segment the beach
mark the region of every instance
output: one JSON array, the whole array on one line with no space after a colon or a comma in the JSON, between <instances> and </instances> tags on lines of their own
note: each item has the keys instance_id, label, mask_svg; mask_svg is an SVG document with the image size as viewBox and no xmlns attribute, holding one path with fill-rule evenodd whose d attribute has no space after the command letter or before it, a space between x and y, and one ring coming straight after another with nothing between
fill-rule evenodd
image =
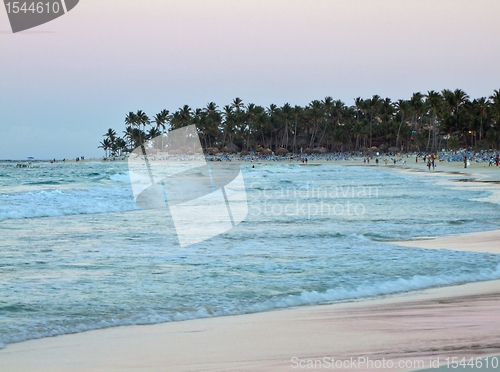
<instances>
[{"instance_id":1,"label":"beach","mask_svg":"<svg viewBox=\"0 0 500 372\"><path fill-rule=\"evenodd\" d=\"M11 345L0 353L3 369L7 371L124 371L289 371L302 360L322 360L326 357L344 360L363 358L367 360L392 360L396 367L399 362L410 363L457 357L476 357L497 354L500 350L500 281L491 281L408 293L392 297L341 304L297 308L263 313L159 324L160 325L122 327L31 341ZM366 364L338 370L370 371ZM415 368L384 369L386 370L407 371ZM436 248L441 246L437 238L434 242ZM485 244L484 249L490 249L491 245ZM496 237L500 239L500 232L496 232Z\"/></svg>"},{"instance_id":2,"label":"beach","mask_svg":"<svg viewBox=\"0 0 500 372\"><path fill-rule=\"evenodd\" d=\"M445 370L468 372L500 370L500 76L498 43L500 0L483 2L374 0L346 1L234 0L198 1L75 0L7 1L0 21L2 82L0 168L0 372L278 372L304 370L431 372Z\"/></svg>"},{"instance_id":3,"label":"beach","mask_svg":"<svg viewBox=\"0 0 500 372\"><path fill-rule=\"evenodd\" d=\"M500 348L500 279L466 284L418 290L323 305L293 307L258 313L190 320L150 325L135 325L96 330L10 344L0 351L0 366L6 371L225 371L287 371L305 368L313 362L325 369L332 368L332 360L350 361L357 360L357 364L334 369L367 371L380 370L408 371L429 368L428 362L439 359L441 364L448 358L479 357L499 354ZM420 164L408 164L394 170L399 173L410 172L420 177L443 175L441 183L463 191L484 189L491 192L490 201L497 200L499 170L473 166L461 174L460 164L439 164L435 172L429 172ZM488 231L442 237L422 236L411 241L397 242L402 247L417 247L435 250L446 249L500 254L500 231ZM370 361L390 360L394 368L374 368ZM458 182L452 178L477 180L475 182Z\"/></svg>"}]
</instances>

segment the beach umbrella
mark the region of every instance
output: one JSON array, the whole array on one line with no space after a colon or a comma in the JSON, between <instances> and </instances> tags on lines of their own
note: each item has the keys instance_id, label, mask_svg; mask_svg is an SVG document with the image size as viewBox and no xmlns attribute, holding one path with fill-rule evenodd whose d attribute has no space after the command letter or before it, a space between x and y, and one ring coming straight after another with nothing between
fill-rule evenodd
<instances>
[{"instance_id":1,"label":"beach umbrella","mask_svg":"<svg viewBox=\"0 0 500 372\"><path fill-rule=\"evenodd\" d=\"M281 155L285 155L289 153L289 151L287 149L283 148L279 148L276 152L276 154Z\"/></svg>"}]
</instances>

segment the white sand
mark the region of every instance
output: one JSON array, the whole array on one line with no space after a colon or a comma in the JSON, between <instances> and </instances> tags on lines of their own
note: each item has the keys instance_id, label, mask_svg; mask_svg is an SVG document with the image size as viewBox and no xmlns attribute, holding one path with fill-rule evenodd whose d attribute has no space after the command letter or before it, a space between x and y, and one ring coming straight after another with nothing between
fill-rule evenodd
<instances>
[{"instance_id":1,"label":"white sand","mask_svg":"<svg viewBox=\"0 0 500 372\"><path fill-rule=\"evenodd\" d=\"M498 254L500 254L500 230L494 230L494 231L456 235L439 238L398 242L396 244L409 247L416 247L432 249L446 249L470 251L487 252Z\"/></svg>"}]
</instances>

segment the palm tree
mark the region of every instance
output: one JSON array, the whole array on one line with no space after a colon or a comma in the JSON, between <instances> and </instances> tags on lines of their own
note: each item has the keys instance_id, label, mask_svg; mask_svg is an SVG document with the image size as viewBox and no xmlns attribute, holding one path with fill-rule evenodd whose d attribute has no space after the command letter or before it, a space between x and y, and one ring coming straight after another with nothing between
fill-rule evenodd
<instances>
[{"instance_id":1,"label":"palm tree","mask_svg":"<svg viewBox=\"0 0 500 372\"><path fill-rule=\"evenodd\" d=\"M288 130L289 121L292 117L293 109L289 103L286 103L282 106L281 111L282 117L285 124L284 132L282 137L281 146L281 147L288 148L288 141L289 141L288 137L289 129Z\"/></svg>"},{"instance_id":2,"label":"palm tree","mask_svg":"<svg viewBox=\"0 0 500 372\"><path fill-rule=\"evenodd\" d=\"M129 125L128 125L123 133L124 133L124 139L125 137L128 141L129 150L131 151L133 148L133 127Z\"/></svg>"},{"instance_id":3,"label":"palm tree","mask_svg":"<svg viewBox=\"0 0 500 372\"><path fill-rule=\"evenodd\" d=\"M148 132L146 138L150 140L151 140L161 135L161 132L155 127L151 127Z\"/></svg>"},{"instance_id":4,"label":"palm tree","mask_svg":"<svg viewBox=\"0 0 500 372\"><path fill-rule=\"evenodd\" d=\"M159 113L154 116L153 121L156 125L156 128L159 134L157 135L161 135L161 150L163 151L164 148L163 143L163 134L166 128L166 126L169 116L169 111L164 109ZM163 132L159 129L162 128Z\"/></svg>"},{"instance_id":5,"label":"palm tree","mask_svg":"<svg viewBox=\"0 0 500 372\"><path fill-rule=\"evenodd\" d=\"M396 147L400 148L399 147L400 143L400 136L401 128L403 124L405 121L406 117L410 110L410 105L409 101L408 101L400 99L396 102L396 108L401 118L397 134L396 141Z\"/></svg>"},{"instance_id":6,"label":"palm tree","mask_svg":"<svg viewBox=\"0 0 500 372\"><path fill-rule=\"evenodd\" d=\"M102 148L105 152L105 157L108 157L108 151L111 147L112 145L111 141L107 138L106 138L102 141L101 141L99 146L98 147L98 148Z\"/></svg>"},{"instance_id":7,"label":"palm tree","mask_svg":"<svg viewBox=\"0 0 500 372\"><path fill-rule=\"evenodd\" d=\"M254 127L255 123L255 119L258 112L257 107L255 104L251 103L247 105L245 116L246 128L245 126L247 136L246 137L245 149L248 150L249 148L250 137L254 134L256 128Z\"/></svg>"},{"instance_id":8,"label":"palm tree","mask_svg":"<svg viewBox=\"0 0 500 372\"><path fill-rule=\"evenodd\" d=\"M293 153L297 153L297 134L299 122L301 118L302 112L303 114L303 109L301 106L295 105L293 109L294 126L294 130L293 135L294 135L293 142Z\"/></svg>"},{"instance_id":9,"label":"palm tree","mask_svg":"<svg viewBox=\"0 0 500 372\"><path fill-rule=\"evenodd\" d=\"M147 124L148 125L150 124L150 120L149 118L144 111L140 110L138 110L136 114L137 124L140 127L142 124L144 127L144 131Z\"/></svg>"},{"instance_id":10,"label":"palm tree","mask_svg":"<svg viewBox=\"0 0 500 372\"><path fill-rule=\"evenodd\" d=\"M109 128L106 134L103 135L109 138L111 142L114 142L116 137L116 131L115 131L111 128Z\"/></svg>"},{"instance_id":11,"label":"palm tree","mask_svg":"<svg viewBox=\"0 0 500 372\"><path fill-rule=\"evenodd\" d=\"M125 124L133 127L137 125L139 131L142 124L145 128L145 126L150 123L150 121L148 117L142 110L138 110L137 113L129 112L125 119ZM139 142L142 144L143 141L142 132L140 131L141 136Z\"/></svg>"},{"instance_id":12,"label":"palm tree","mask_svg":"<svg viewBox=\"0 0 500 372\"><path fill-rule=\"evenodd\" d=\"M238 97L236 97L233 101L231 107L231 108L235 109L238 113L243 110L244 106L243 101Z\"/></svg>"},{"instance_id":13,"label":"palm tree","mask_svg":"<svg viewBox=\"0 0 500 372\"><path fill-rule=\"evenodd\" d=\"M234 113L232 107L228 105L226 105L223 109L223 114L224 120L222 123L224 135L222 146L225 146L226 140L226 136L230 137L229 138L229 142L233 144L233 138L235 130L234 117Z\"/></svg>"},{"instance_id":14,"label":"palm tree","mask_svg":"<svg viewBox=\"0 0 500 372\"><path fill-rule=\"evenodd\" d=\"M482 141L483 127L483 119L486 119L488 116L488 109L490 105L489 101L484 97L482 97L474 101L477 106L480 120L479 141Z\"/></svg>"},{"instance_id":15,"label":"palm tree","mask_svg":"<svg viewBox=\"0 0 500 372\"><path fill-rule=\"evenodd\" d=\"M191 108L187 105L184 105L183 107L179 109L180 118L180 122L182 127L190 125L192 120L193 112Z\"/></svg>"},{"instance_id":16,"label":"palm tree","mask_svg":"<svg viewBox=\"0 0 500 372\"><path fill-rule=\"evenodd\" d=\"M207 105L204 111L206 115L205 126L203 129L203 131L206 137L205 141L208 146L212 148L212 143L217 143L220 132L220 128L222 117L220 112L216 103L210 101Z\"/></svg>"},{"instance_id":17,"label":"palm tree","mask_svg":"<svg viewBox=\"0 0 500 372\"><path fill-rule=\"evenodd\" d=\"M411 124L412 134L419 132L421 128L422 118L424 114L425 110L425 104L423 100L424 96L421 92L415 92L410 99L410 104L412 112L412 122ZM419 142L418 137L413 137L412 135L412 139L415 138L416 142L417 148L419 148ZM410 145L408 142L407 150L412 150Z\"/></svg>"},{"instance_id":18,"label":"palm tree","mask_svg":"<svg viewBox=\"0 0 500 372\"><path fill-rule=\"evenodd\" d=\"M165 132L167 120L168 122L169 111L164 109L160 113L156 114L153 118L153 122L155 123L156 127L157 130L160 131L160 127Z\"/></svg>"},{"instance_id":19,"label":"palm tree","mask_svg":"<svg viewBox=\"0 0 500 372\"><path fill-rule=\"evenodd\" d=\"M437 118L443 104L443 98L440 93L433 90L427 92L426 97L426 103L429 109L430 119L430 124L428 141L426 151L428 151L430 146L431 138L431 128L433 135L433 139L431 151L436 151L437 142L436 138L437 128L438 123Z\"/></svg>"},{"instance_id":20,"label":"palm tree","mask_svg":"<svg viewBox=\"0 0 500 372\"><path fill-rule=\"evenodd\" d=\"M369 106L370 122L369 120L370 128L370 136L369 143L370 149L372 146L372 137L373 129L372 131L373 123L373 119L375 118L378 111L379 110L382 103L381 97L377 95L373 95L371 100L369 100Z\"/></svg>"},{"instance_id":21,"label":"palm tree","mask_svg":"<svg viewBox=\"0 0 500 372\"><path fill-rule=\"evenodd\" d=\"M314 148L315 140L319 129L319 125L320 121L323 117L323 107L320 101L314 99L306 108L305 114L309 117L307 128L306 135L311 135L309 143L309 148Z\"/></svg>"},{"instance_id":22,"label":"palm tree","mask_svg":"<svg viewBox=\"0 0 500 372\"><path fill-rule=\"evenodd\" d=\"M129 126L133 127L137 125L137 121L138 121L136 114L132 112L129 112L126 117L125 120L125 124Z\"/></svg>"},{"instance_id":23,"label":"palm tree","mask_svg":"<svg viewBox=\"0 0 500 372\"><path fill-rule=\"evenodd\" d=\"M119 151L121 156L126 149L127 151L127 145L126 141L122 138L118 138L116 141L116 145Z\"/></svg>"}]
</instances>

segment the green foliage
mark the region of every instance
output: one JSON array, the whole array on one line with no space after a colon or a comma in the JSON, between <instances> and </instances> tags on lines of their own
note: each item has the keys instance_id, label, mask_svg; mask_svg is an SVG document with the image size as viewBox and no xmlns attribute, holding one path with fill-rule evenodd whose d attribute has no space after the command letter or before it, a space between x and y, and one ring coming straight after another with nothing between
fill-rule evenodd
<instances>
[{"instance_id":1,"label":"green foliage","mask_svg":"<svg viewBox=\"0 0 500 372\"><path fill-rule=\"evenodd\" d=\"M447 146L452 149L463 147L480 149L500 148L500 90L495 90L491 96L471 100L462 89L451 90L445 89L440 92L415 93L407 100L402 99L395 101L375 95L366 99L359 97L354 99L353 105L349 106L342 101L327 97L322 100L314 100L304 107L291 105L287 103L280 107L272 103L266 108L251 103L246 104L238 97L220 109L215 102L208 103L205 108L192 109L187 104L172 113L164 109L150 120L143 111L129 112L125 119L125 128L123 140L111 129L105 134L107 142L103 141L100 146L110 155L132 150L148 139L169 131L192 124L196 125L204 148L235 146L246 150L266 148L276 151L281 148L297 153L307 148L317 151L323 148L329 151L357 151L374 146L384 148L396 147L405 151L416 150L434 152Z\"/></svg>"}]
</instances>

